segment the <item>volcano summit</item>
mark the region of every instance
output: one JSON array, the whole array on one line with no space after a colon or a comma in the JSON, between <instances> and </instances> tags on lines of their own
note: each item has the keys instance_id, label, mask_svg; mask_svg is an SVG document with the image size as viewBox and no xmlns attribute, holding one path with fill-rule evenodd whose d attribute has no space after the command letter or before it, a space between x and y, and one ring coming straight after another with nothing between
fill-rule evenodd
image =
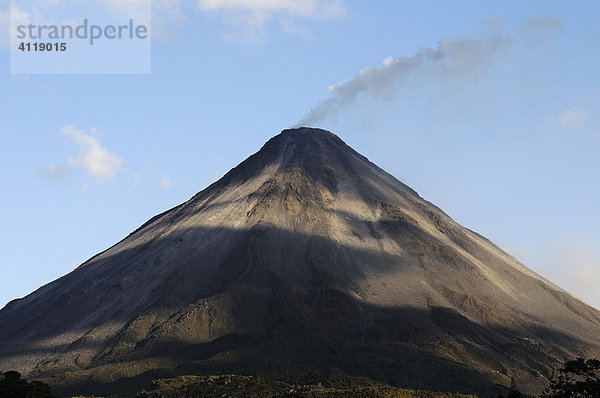
<instances>
[{"instance_id":1,"label":"volcano summit","mask_svg":"<svg viewBox=\"0 0 600 398\"><path fill-rule=\"evenodd\" d=\"M511 386L535 394L546 385L555 367L575 356L600 356L600 312L581 302L519 263L485 238L457 224L448 215L352 149L332 133L317 129L284 130L225 176L183 204L153 218L116 245L90 259L70 273L0 310L0 370L12 369L43 380L67 392L93 391L110 386L115 391L139 388L149 379L179 374L232 372L269 375L288 380L310 369L338 368L350 374L367 376L393 385L481 394L504 392Z\"/></svg>"}]
</instances>

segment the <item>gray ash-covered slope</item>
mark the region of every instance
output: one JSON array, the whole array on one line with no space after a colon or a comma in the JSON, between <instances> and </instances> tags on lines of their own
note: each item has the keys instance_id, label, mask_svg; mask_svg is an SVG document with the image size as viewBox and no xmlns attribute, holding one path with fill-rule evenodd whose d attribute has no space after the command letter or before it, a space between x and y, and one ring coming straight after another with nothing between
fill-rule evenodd
<instances>
[{"instance_id":1,"label":"gray ash-covered slope","mask_svg":"<svg viewBox=\"0 0 600 398\"><path fill-rule=\"evenodd\" d=\"M0 370L15 369L65 388L100 385L113 381L195 372L265 372L285 377L306 368L334 368L404 386L467 392L492 392L512 385L532 393L540 390L560 362L575 356L600 356L600 313L537 275L483 237L463 227L405 185L361 156L332 133L316 129L287 130L264 144L263 148L192 199L154 218L120 242L63 277L0 310Z\"/></svg>"}]
</instances>

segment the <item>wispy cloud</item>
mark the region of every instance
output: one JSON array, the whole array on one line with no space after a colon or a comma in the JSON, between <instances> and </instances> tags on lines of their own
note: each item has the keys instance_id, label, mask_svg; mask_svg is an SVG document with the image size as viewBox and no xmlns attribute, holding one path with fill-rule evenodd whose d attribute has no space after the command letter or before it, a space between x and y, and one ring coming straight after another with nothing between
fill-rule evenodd
<instances>
[{"instance_id":1,"label":"wispy cloud","mask_svg":"<svg viewBox=\"0 0 600 398\"><path fill-rule=\"evenodd\" d=\"M120 15L136 15L142 11L144 11L148 8L149 4L149 0L97 0L97 2L103 5L107 10L113 14Z\"/></svg>"},{"instance_id":2,"label":"wispy cloud","mask_svg":"<svg viewBox=\"0 0 600 398\"><path fill-rule=\"evenodd\" d=\"M4 48L9 46L10 20L10 14L8 5L6 7L0 6L0 48Z\"/></svg>"},{"instance_id":3,"label":"wispy cloud","mask_svg":"<svg viewBox=\"0 0 600 398\"><path fill-rule=\"evenodd\" d=\"M279 22L280 27L282 31L286 33L291 35L310 39L315 38L311 32L307 27L297 23L292 20L288 18L282 18Z\"/></svg>"},{"instance_id":4,"label":"wispy cloud","mask_svg":"<svg viewBox=\"0 0 600 398\"><path fill-rule=\"evenodd\" d=\"M303 37L311 37L310 30L301 22L319 20L330 20L342 17L347 13L343 0L152 0L152 24L153 38L165 41L172 41L175 36L172 30L173 24L179 24L190 16L202 14L214 15L222 19L227 27L223 37L236 41L252 42L266 37L266 25L273 20L282 32ZM61 15L60 10L68 9L75 0L45 0L41 2L33 0L26 0L17 7L13 6L13 12L19 12L12 18L35 14L37 20L43 21L46 14ZM144 20L148 17L147 13L149 0L99 0L95 3L102 7L103 11L111 15L125 15ZM9 43L9 30L10 12L8 2L3 6L3 0L0 0L0 47L7 47Z\"/></svg>"},{"instance_id":5,"label":"wispy cloud","mask_svg":"<svg viewBox=\"0 0 600 398\"><path fill-rule=\"evenodd\" d=\"M29 13L28 13L16 6L11 7L8 1L4 2L0 0L0 48L5 48L9 47L10 43L10 26L11 18L14 23L26 25L29 21L30 17Z\"/></svg>"},{"instance_id":6,"label":"wispy cloud","mask_svg":"<svg viewBox=\"0 0 600 398\"><path fill-rule=\"evenodd\" d=\"M293 21L297 19L314 20L329 20L343 17L347 12L342 0L198 0L197 7L201 12L219 13L224 16L229 29L225 36L230 39L250 41L264 37L266 23L273 19L277 20L284 32L296 34L301 32L303 36L310 36L309 30Z\"/></svg>"},{"instance_id":7,"label":"wispy cloud","mask_svg":"<svg viewBox=\"0 0 600 398\"><path fill-rule=\"evenodd\" d=\"M71 170L67 167L63 165L50 164L39 171L39 176L47 180L51 180L56 181L63 180L71 175Z\"/></svg>"},{"instance_id":8,"label":"wispy cloud","mask_svg":"<svg viewBox=\"0 0 600 398\"><path fill-rule=\"evenodd\" d=\"M167 189L171 187L172 185L172 183L169 178L168 178L164 176L158 181L159 186L160 186L165 189Z\"/></svg>"},{"instance_id":9,"label":"wispy cloud","mask_svg":"<svg viewBox=\"0 0 600 398\"><path fill-rule=\"evenodd\" d=\"M140 174L136 172L130 172L130 175L132 179L132 186L131 184L132 189L137 189L139 186L141 178Z\"/></svg>"},{"instance_id":10,"label":"wispy cloud","mask_svg":"<svg viewBox=\"0 0 600 398\"><path fill-rule=\"evenodd\" d=\"M571 242L565 241L558 242L550 247L540 262L540 271L551 280L588 304L600 309L600 291L598 288L598 281L600 281L600 253L592 242L581 240Z\"/></svg>"},{"instance_id":11,"label":"wispy cloud","mask_svg":"<svg viewBox=\"0 0 600 398\"><path fill-rule=\"evenodd\" d=\"M68 160L70 167L80 167L84 169L87 174L96 180L102 182L108 181L112 179L121 167L123 160L112 154L95 138L91 134L95 133L95 128L90 129L90 134L69 125L61 128L61 132L79 147L80 151L77 155L69 158Z\"/></svg>"},{"instance_id":12,"label":"wispy cloud","mask_svg":"<svg viewBox=\"0 0 600 398\"><path fill-rule=\"evenodd\" d=\"M75 269L80 266L82 262L73 257L69 257L68 262L68 269L71 270Z\"/></svg>"},{"instance_id":13,"label":"wispy cloud","mask_svg":"<svg viewBox=\"0 0 600 398\"><path fill-rule=\"evenodd\" d=\"M198 7L202 10L209 10L211 11L220 10L248 12L254 12L258 11L262 12L271 13L282 12L292 16L304 17L318 19L329 19L339 17L345 15L346 11L342 0L198 0Z\"/></svg>"},{"instance_id":14,"label":"wispy cloud","mask_svg":"<svg viewBox=\"0 0 600 398\"><path fill-rule=\"evenodd\" d=\"M590 114L584 110L576 107L569 109L565 110L560 113L559 117L562 127L566 129L572 130L584 127L591 118Z\"/></svg>"}]
</instances>

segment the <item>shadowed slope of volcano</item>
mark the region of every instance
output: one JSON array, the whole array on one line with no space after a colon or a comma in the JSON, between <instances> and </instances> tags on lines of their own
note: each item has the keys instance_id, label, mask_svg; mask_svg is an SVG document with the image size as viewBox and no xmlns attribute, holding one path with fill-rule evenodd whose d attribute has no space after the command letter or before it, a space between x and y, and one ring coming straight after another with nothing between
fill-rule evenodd
<instances>
[{"instance_id":1,"label":"shadowed slope of volcano","mask_svg":"<svg viewBox=\"0 0 600 398\"><path fill-rule=\"evenodd\" d=\"M537 275L481 236L461 226L416 193L343 143L337 136L322 130L304 128L284 131L266 143L262 149L187 202L153 218L118 244L89 260L74 271L22 299L11 302L0 313L0 370L14 369L43 378L67 390L85 386L92 388L114 381L114 389L135 385L135 380L193 372L262 372L288 378L302 367L335 368L402 386L466 392L499 392L512 385L531 393L541 390L559 363L576 355L600 356L600 313Z\"/></svg>"}]
</instances>

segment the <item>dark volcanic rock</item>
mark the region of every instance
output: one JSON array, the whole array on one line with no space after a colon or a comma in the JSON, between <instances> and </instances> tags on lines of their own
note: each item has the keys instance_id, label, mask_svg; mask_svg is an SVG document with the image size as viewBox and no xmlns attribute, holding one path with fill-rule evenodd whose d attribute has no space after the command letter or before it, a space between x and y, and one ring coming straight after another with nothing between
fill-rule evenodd
<instances>
[{"instance_id":1,"label":"dark volcanic rock","mask_svg":"<svg viewBox=\"0 0 600 398\"><path fill-rule=\"evenodd\" d=\"M186 373L260 373L290 380L309 368L335 368L402 386L466 392L501 392L512 385L528 392L538 392L547 382L553 367L574 356L600 356L600 313L524 267L486 239L457 224L445 214L327 131L305 128L283 132L266 143L262 149L187 202L153 218L122 241L86 262L74 271L0 310L0 370L14 369L72 391L86 387L97 393L100 385L123 391L147 379Z\"/></svg>"}]
</instances>

